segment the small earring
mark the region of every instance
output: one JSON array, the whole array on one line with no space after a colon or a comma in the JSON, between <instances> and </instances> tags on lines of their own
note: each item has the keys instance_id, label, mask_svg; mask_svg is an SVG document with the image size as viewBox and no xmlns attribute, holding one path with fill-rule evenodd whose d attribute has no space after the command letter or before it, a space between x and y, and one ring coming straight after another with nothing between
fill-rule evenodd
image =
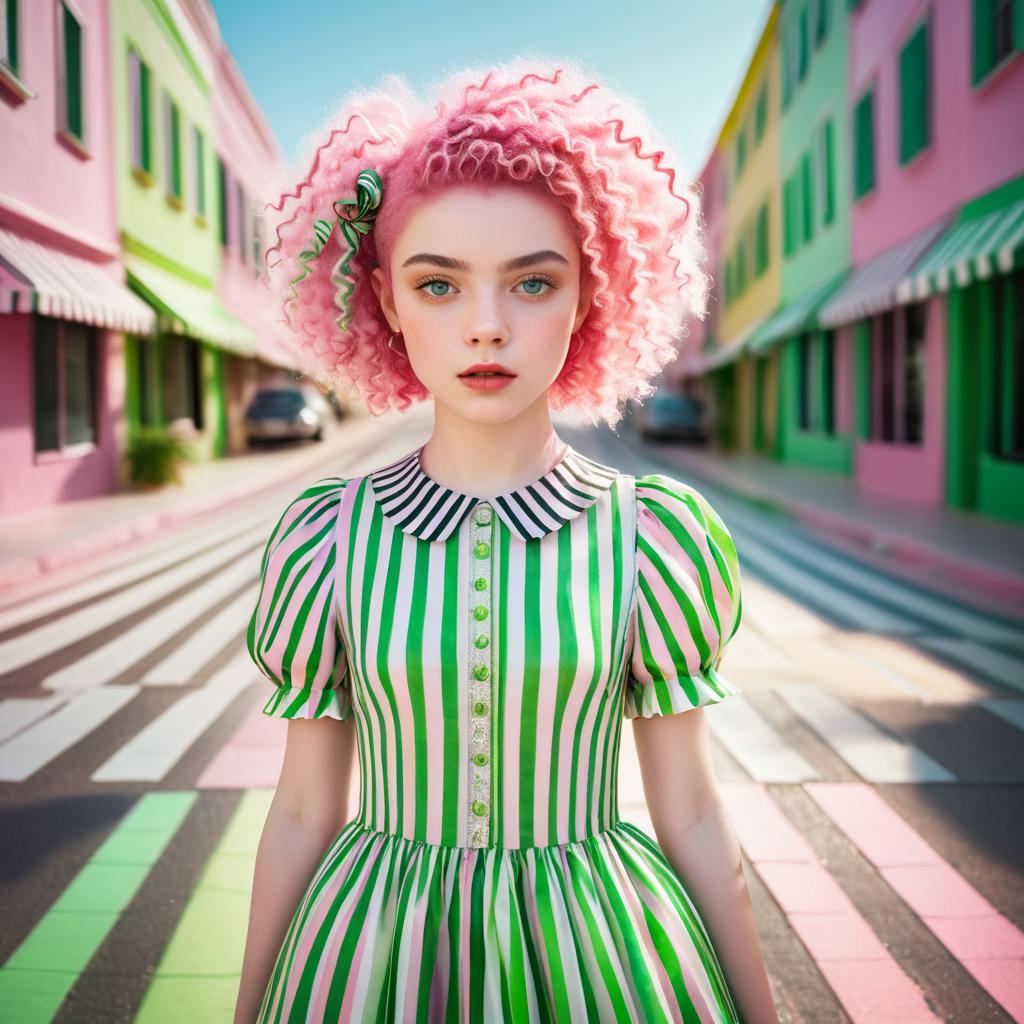
<instances>
[{"instance_id":1,"label":"small earring","mask_svg":"<svg viewBox=\"0 0 1024 1024\"><path fill-rule=\"evenodd\" d=\"M397 351L392 344L393 339L398 336L398 332L390 335L387 341L387 346L393 351Z\"/></svg>"}]
</instances>

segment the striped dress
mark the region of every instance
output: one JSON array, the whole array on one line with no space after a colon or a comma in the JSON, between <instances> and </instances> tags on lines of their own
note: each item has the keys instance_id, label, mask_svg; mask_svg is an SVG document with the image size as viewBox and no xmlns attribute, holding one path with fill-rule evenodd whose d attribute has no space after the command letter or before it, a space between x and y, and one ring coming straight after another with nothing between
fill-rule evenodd
<instances>
[{"instance_id":1,"label":"striped dress","mask_svg":"<svg viewBox=\"0 0 1024 1024\"><path fill-rule=\"evenodd\" d=\"M440 486L423 471L419 449L363 477L318 479L290 502L272 531L262 558L260 595L246 631L249 653L274 686L262 711L276 717L353 719L360 771L359 804L320 861L291 921L263 997L259 1021L446 1022L739 1022L738 1012L697 908L653 837L618 815L617 785L622 719L677 713L721 700L739 691L718 672L722 652L741 618L739 565L733 541L721 519L697 490L666 475L631 476L591 460L564 442L557 465L533 483L484 500Z\"/></svg>"}]
</instances>

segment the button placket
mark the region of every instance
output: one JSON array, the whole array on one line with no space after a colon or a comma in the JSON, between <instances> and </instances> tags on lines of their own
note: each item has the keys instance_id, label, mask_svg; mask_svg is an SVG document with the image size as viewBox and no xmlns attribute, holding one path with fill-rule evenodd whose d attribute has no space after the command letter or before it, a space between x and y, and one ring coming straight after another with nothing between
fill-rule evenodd
<instances>
[{"instance_id":1,"label":"button placket","mask_svg":"<svg viewBox=\"0 0 1024 1024\"><path fill-rule=\"evenodd\" d=\"M485 502L479 502L474 510L471 523L471 559L468 594L470 639L468 672L469 692L469 734L467 831L470 847L486 847L489 842L491 758L491 564L491 534L493 519L492 508Z\"/></svg>"}]
</instances>

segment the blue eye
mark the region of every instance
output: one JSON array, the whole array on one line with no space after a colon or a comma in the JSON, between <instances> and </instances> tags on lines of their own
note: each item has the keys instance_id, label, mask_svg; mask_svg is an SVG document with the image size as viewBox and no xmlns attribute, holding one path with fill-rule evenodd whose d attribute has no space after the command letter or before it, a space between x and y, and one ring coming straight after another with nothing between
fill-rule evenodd
<instances>
[{"instance_id":1,"label":"blue eye","mask_svg":"<svg viewBox=\"0 0 1024 1024\"><path fill-rule=\"evenodd\" d=\"M428 287L435 285L440 285L450 289L451 285L446 281L435 279L425 283L424 287ZM432 291L431 294L437 297L442 297L448 293L446 292L440 292Z\"/></svg>"}]
</instances>

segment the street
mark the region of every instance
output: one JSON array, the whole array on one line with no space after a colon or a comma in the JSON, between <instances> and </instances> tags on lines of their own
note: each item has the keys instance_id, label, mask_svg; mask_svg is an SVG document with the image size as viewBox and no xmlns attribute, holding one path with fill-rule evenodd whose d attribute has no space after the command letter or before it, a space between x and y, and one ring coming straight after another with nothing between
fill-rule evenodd
<instances>
[{"instance_id":1,"label":"street","mask_svg":"<svg viewBox=\"0 0 1024 1024\"><path fill-rule=\"evenodd\" d=\"M1024 845L1024 623L974 602L967 586L960 601L832 546L800 525L693 476L735 537L742 569L743 619L721 666L743 695L706 710L721 788L736 828L782 1022L945 1021L985 1024L1010 1021L1024 982L1024 901L1019 852ZM254 601L262 544L291 494L284 489L227 508L97 560L27 599L0 609L0 796L4 841L0 849L0 1020L15 1022L230 1022L243 948L253 857L281 760L286 723L259 714L270 685L245 655L243 630ZM557 428L586 454L630 474L662 472L688 479L682 448L643 445L629 433ZM624 723L619 801L622 817L650 831L631 731ZM419 438L390 432L352 452L353 466L382 464L412 448ZM309 479L346 469L310 470Z\"/></svg>"}]
</instances>

